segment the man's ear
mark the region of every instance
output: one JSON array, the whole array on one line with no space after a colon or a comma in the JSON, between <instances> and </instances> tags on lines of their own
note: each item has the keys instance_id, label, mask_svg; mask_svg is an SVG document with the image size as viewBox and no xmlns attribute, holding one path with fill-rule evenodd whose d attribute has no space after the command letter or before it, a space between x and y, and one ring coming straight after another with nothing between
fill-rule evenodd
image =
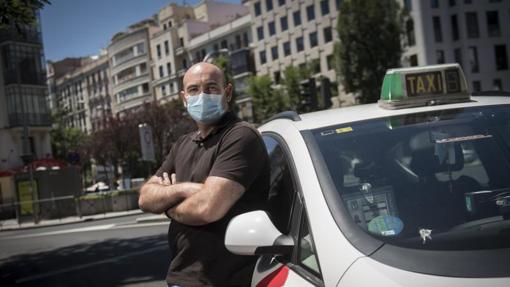
<instances>
[{"instance_id":1,"label":"man's ear","mask_svg":"<svg viewBox=\"0 0 510 287\"><path fill-rule=\"evenodd\" d=\"M233 87L231 83L227 83L225 87L225 93L228 104L232 99L232 95Z\"/></svg>"},{"instance_id":2,"label":"man's ear","mask_svg":"<svg viewBox=\"0 0 510 287\"><path fill-rule=\"evenodd\" d=\"M180 91L180 93L179 93L184 106L185 107L187 107L187 102L186 100L184 91Z\"/></svg>"}]
</instances>

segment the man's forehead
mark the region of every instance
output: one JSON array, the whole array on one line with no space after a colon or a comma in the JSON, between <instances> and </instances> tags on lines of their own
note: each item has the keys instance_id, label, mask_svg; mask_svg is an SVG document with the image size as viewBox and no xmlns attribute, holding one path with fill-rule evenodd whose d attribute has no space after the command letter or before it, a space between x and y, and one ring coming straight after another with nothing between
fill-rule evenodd
<instances>
[{"instance_id":1,"label":"man's forehead","mask_svg":"<svg viewBox=\"0 0 510 287\"><path fill-rule=\"evenodd\" d=\"M199 84L215 82L220 84L223 80L223 75L221 71L216 66L209 64L208 65L202 64L196 64L189 69L186 73L183 80L185 86L193 84Z\"/></svg>"}]
</instances>

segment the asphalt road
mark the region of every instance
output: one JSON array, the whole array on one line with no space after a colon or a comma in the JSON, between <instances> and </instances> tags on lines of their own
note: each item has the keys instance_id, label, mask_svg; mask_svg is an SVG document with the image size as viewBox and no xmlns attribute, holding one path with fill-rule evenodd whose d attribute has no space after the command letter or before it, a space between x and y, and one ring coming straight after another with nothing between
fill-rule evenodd
<instances>
[{"instance_id":1,"label":"asphalt road","mask_svg":"<svg viewBox=\"0 0 510 287\"><path fill-rule=\"evenodd\" d=\"M0 232L0 286L155 286L166 286L164 280L168 264L169 253L166 241L168 222L136 223L136 218L144 215L133 215L124 217L26 230Z\"/></svg>"}]
</instances>

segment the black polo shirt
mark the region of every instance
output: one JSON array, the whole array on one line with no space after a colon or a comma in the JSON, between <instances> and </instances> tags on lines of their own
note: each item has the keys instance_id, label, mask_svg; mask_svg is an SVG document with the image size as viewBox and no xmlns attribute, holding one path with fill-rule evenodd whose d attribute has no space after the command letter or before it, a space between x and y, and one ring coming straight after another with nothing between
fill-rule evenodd
<instances>
[{"instance_id":1,"label":"black polo shirt","mask_svg":"<svg viewBox=\"0 0 510 287\"><path fill-rule=\"evenodd\" d=\"M201 226L189 226L172 220L169 228L168 239L170 250L173 255L167 276L167 282L184 286L250 286L256 256L239 256L231 253L224 247L224 238L227 225L232 217L245 212L260 209L265 209L269 186L269 160L261 137L257 130L239 119L232 113L226 113L207 137L202 138L198 132L193 132L180 137L173 146L166 159L155 175L161 176L165 172L176 174L177 182L189 182L204 183L208 176L216 176L230 179L239 183L245 187L245 192L242 196L222 219L216 222Z\"/></svg>"}]
</instances>

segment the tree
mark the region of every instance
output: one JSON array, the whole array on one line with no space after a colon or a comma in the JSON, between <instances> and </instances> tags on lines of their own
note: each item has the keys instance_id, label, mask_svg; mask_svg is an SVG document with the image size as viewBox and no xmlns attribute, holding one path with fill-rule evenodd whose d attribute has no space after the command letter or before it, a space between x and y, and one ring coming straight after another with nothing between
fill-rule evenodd
<instances>
[{"instance_id":1,"label":"tree","mask_svg":"<svg viewBox=\"0 0 510 287\"><path fill-rule=\"evenodd\" d=\"M301 96L301 82L306 79L310 78L310 70L307 68L298 68L293 66L289 66L284 69L283 74L284 78L282 82L282 89L284 92L286 99L286 105L287 109L293 110L299 113L307 112L308 110L307 106L302 104L304 100Z\"/></svg>"},{"instance_id":2,"label":"tree","mask_svg":"<svg viewBox=\"0 0 510 287\"><path fill-rule=\"evenodd\" d=\"M260 76L254 76L249 79L247 93L252 99L255 121L258 122L262 122L275 114L284 110L287 106L285 102L284 96L281 90L276 90L272 87L272 83L271 78L267 75L262 75Z\"/></svg>"},{"instance_id":3,"label":"tree","mask_svg":"<svg viewBox=\"0 0 510 287\"><path fill-rule=\"evenodd\" d=\"M230 83L233 85L232 96L231 100L229 104L230 110L235 112L237 113L238 108L236 104L237 93L236 92L234 83L233 74L230 63L229 58L223 55L221 55L213 59L212 63L220 68L224 73L225 77L225 81L226 83Z\"/></svg>"},{"instance_id":4,"label":"tree","mask_svg":"<svg viewBox=\"0 0 510 287\"><path fill-rule=\"evenodd\" d=\"M50 132L51 140L53 157L60 160L67 161L69 157L70 153L80 152L86 140L87 135L79 129L75 128L65 127L63 123L63 113L55 113L52 120L54 124L54 128Z\"/></svg>"},{"instance_id":5,"label":"tree","mask_svg":"<svg viewBox=\"0 0 510 287\"><path fill-rule=\"evenodd\" d=\"M396 0L346 0L341 3L337 26L337 30L340 41L335 46L335 68L346 92L359 94L361 103L371 103L378 101L382 81L387 69L399 67L402 51L401 41L403 16L402 10Z\"/></svg>"},{"instance_id":6,"label":"tree","mask_svg":"<svg viewBox=\"0 0 510 287\"><path fill-rule=\"evenodd\" d=\"M37 22L36 11L42 8L47 4L51 4L51 2L47 0L2 0L0 3L0 29L9 27L14 26L19 31L23 31L23 27L35 24Z\"/></svg>"}]
</instances>

